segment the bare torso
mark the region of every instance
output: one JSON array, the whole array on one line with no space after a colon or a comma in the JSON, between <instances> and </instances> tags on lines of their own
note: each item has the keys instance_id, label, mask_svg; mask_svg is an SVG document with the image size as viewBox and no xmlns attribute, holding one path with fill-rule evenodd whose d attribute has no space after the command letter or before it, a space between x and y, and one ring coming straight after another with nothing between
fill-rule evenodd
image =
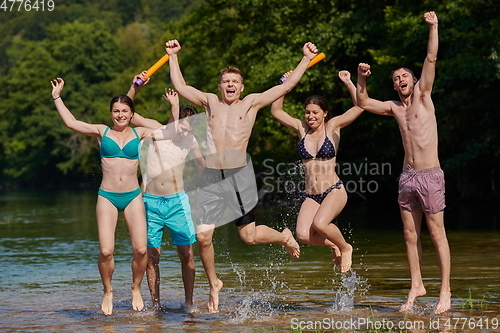
<instances>
[{"instance_id":1,"label":"bare torso","mask_svg":"<svg viewBox=\"0 0 500 333\"><path fill-rule=\"evenodd\" d=\"M139 161L118 157L112 158L101 158L102 176L101 188L106 191L115 192L126 192L136 190L139 186L137 174Z\"/></svg>"},{"instance_id":2,"label":"bare torso","mask_svg":"<svg viewBox=\"0 0 500 333\"><path fill-rule=\"evenodd\" d=\"M100 188L106 191L115 192L126 192L135 190L139 187L138 176L137 171L138 173L139 159L129 159L121 157L112 157L110 158L101 158L102 176L102 180ZM135 135L129 127L127 130L118 132L112 129L111 128L107 134L119 147L124 147L129 142L135 138ZM102 125L100 131L102 137L102 133L107 126Z\"/></svg>"},{"instance_id":3,"label":"bare torso","mask_svg":"<svg viewBox=\"0 0 500 333\"><path fill-rule=\"evenodd\" d=\"M322 193L337 182L339 178L336 172L336 157L328 159L312 159L302 160L304 166L305 180L305 192L311 194L318 194ZM305 143L305 147L308 152L314 156L315 156L323 144L325 138L325 134L324 130L319 130L313 133L309 132L306 136ZM333 133L333 135L327 134L333 144L337 153L340 139L340 129L336 129ZM305 136L305 131L300 131L301 138ZM327 129L327 133L332 131ZM306 128L307 124L302 126Z\"/></svg>"},{"instance_id":4,"label":"bare torso","mask_svg":"<svg viewBox=\"0 0 500 333\"><path fill-rule=\"evenodd\" d=\"M168 140L151 142L149 143L145 177L146 185L145 192L155 195L170 195L184 190L184 179L183 175L186 159L191 150L195 139L191 134L178 140Z\"/></svg>"},{"instance_id":5,"label":"bare torso","mask_svg":"<svg viewBox=\"0 0 500 333\"><path fill-rule=\"evenodd\" d=\"M404 163L403 167L410 167L414 169L424 169L439 166L438 151L438 146L437 123L435 115L435 110L430 96L421 97L419 89L415 89L406 107L401 101L393 101L392 110L394 116L399 126L405 153Z\"/></svg>"},{"instance_id":6,"label":"bare torso","mask_svg":"<svg viewBox=\"0 0 500 333\"><path fill-rule=\"evenodd\" d=\"M207 132L208 150L206 158L206 165L208 168L221 169L228 169L240 167L247 164L246 152L253 126L255 122L257 110L252 110L252 102L253 96L249 95L242 100L230 105L224 104L215 94L208 94L208 106L206 109L206 114L208 126Z\"/></svg>"}]
</instances>

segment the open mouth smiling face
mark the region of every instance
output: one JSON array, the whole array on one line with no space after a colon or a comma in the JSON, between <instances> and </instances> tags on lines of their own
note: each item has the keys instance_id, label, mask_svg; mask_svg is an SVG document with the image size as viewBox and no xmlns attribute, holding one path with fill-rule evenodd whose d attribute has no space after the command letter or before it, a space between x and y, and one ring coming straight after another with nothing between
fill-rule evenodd
<instances>
[{"instance_id":1,"label":"open mouth smiling face","mask_svg":"<svg viewBox=\"0 0 500 333\"><path fill-rule=\"evenodd\" d=\"M314 104L310 104L306 106L305 114L305 118L308 124L311 128L314 128L318 126L325 121L326 113L318 106Z\"/></svg>"},{"instance_id":2,"label":"open mouth smiling face","mask_svg":"<svg viewBox=\"0 0 500 333\"><path fill-rule=\"evenodd\" d=\"M413 79L413 76L408 72L403 69L398 69L400 70L395 71L393 75L394 90L399 90L399 91L404 94L408 93Z\"/></svg>"},{"instance_id":3,"label":"open mouth smiling face","mask_svg":"<svg viewBox=\"0 0 500 333\"><path fill-rule=\"evenodd\" d=\"M241 77L239 74L232 73L228 73L223 75L221 81L219 85L219 89L225 99L229 101L233 101L240 98L239 97L244 88Z\"/></svg>"},{"instance_id":4,"label":"open mouth smiling face","mask_svg":"<svg viewBox=\"0 0 500 333\"><path fill-rule=\"evenodd\" d=\"M129 106L123 103L117 102L113 104L113 106L111 112L112 119L115 124L121 126L126 126L129 124L132 113Z\"/></svg>"},{"instance_id":5,"label":"open mouth smiling face","mask_svg":"<svg viewBox=\"0 0 500 333\"><path fill-rule=\"evenodd\" d=\"M406 83L401 83L399 86L400 91L405 92L408 86L408 84Z\"/></svg>"},{"instance_id":6,"label":"open mouth smiling face","mask_svg":"<svg viewBox=\"0 0 500 333\"><path fill-rule=\"evenodd\" d=\"M184 118L180 120L178 124L177 134L176 138L179 139L183 138L190 134L193 129L194 129L192 125L189 123L188 119Z\"/></svg>"}]
</instances>

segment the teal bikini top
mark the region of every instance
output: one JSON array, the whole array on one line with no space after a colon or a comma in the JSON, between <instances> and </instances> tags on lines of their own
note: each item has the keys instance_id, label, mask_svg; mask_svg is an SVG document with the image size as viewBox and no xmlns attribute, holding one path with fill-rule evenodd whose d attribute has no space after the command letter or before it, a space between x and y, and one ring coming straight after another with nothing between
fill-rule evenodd
<instances>
[{"instance_id":1,"label":"teal bikini top","mask_svg":"<svg viewBox=\"0 0 500 333\"><path fill-rule=\"evenodd\" d=\"M109 158L120 157L130 159L139 159L139 148L140 140L138 135L135 129L133 127L132 130L136 137L125 144L122 148L112 139L106 135L110 128L107 127L102 137L101 141L100 154L101 158Z\"/></svg>"}]
</instances>

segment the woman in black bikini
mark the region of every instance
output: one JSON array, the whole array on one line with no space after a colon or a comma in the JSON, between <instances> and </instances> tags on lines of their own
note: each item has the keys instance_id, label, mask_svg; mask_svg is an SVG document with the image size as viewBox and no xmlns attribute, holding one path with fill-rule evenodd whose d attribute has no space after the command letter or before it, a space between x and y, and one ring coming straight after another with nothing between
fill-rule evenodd
<instances>
[{"instance_id":1,"label":"woman in black bikini","mask_svg":"<svg viewBox=\"0 0 500 333\"><path fill-rule=\"evenodd\" d=\"M340 129L354 121L363 111L358 105L351 108L343 114L330 119L326 98L319 96L311 96L305 102L305 121L293 117L282 110L284 97L272 104L271 112L275 118L284 125L298 132L300 138L299 153L303 163L305 172L305 198L298 213L296 231L298 240L306 244L331 247L335 264L340 267L342 273L349 271L352 263L352 246L346 242L338 227L332 222L341 212L347 201L347 193L335 170L336 160L336 146L338 150L340 138ZM355 105L355 87L351 80L349 71L340 71L339 76L348 89Z\"/></svg>"}]
</instances>

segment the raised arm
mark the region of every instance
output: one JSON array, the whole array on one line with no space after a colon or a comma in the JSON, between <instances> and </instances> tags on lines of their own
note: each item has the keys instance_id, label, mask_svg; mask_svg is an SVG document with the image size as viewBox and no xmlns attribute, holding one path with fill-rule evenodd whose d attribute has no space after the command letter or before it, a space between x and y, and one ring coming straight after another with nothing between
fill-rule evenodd
<instances>
[{"instance_id":1,"label":"raised arm","mask_svg":"<svg viewBox=\"0 0 500 333\"><path fill-rule=\"evenodd\" d=\"M140 80L144 81L144 85L148 83L150 79L146 77L147 71L142 71L139 75L135 75L133 79L132 84L127 93L127 96L134 100L137 93L141 87L134 84L137 80L138 79L142 79Z\"/></svg>"},{"instance_id":2,"label":"raised arm","mask_svg":"<svg viewBox=\"0 0 500 333\"><path fill-rule=\"evenodd\" d=\"M357 106L365 110L376 114L383 115L393 115L391 106L389 102L384 102L370 98L369 97L366 88L366 79L371 73L370 69L370 65L361 62L358 66L358 76L356 88L356 96Z\"/></svg>"},{"instance_id":3,"label":"raised arm","mask_svg":"<svg viewBox=\"0 0 500 333\"><path fill-rule=\"evenodd\" d=\"M156 129L162 126L162 124L156 120L150 118L146 118L140 115L139 113L135 112L133 117L131 118L131 122L130 122L133 126L140 127L144 127L150 129Z\"/></svg>"},{"instance_id":4,"label":"raised arm","mask_svg":"<svg viewBox=\"0 0 500 333\"><path fill-rule=\"evenodd\" d=\"M303 56L300 62L297 67L293 70L286 80L282 84L275 86L260 94L257 94L252 104L252 107L259 110L271 104L279 98L283 96L287 93L291 91L298 83L305 72L311 60L317 55L318 51L317 47L312 43L309 42L304 44L303 49Z\"/></svg>"},{"instance_id":5,"label":"raised arm","mask_svg":"<svg viewBox=\"0 0 500 333\"><path fill-rule=\"evenodd\" d=\"M341 115L335 117L328 122L330 123L331 121L333 125L334 124L333 128L343 128L350 124L355 120L362 114L364 110L357 105L352 107Z\"/></svg>"},{"instance_id":6,"label":"raised arm","mask_svg":"<svg viewBox=\"0 0 500 333\"><path fill-rule=\"evenodd\" d=\"M431 11L424 14L424 19L429 25L429 37L427 49L427 55L424 61L421 77L419 81L419 86L421 93L426 95L431 93L435 77L435 70L437 58L438 48L438 19L435 13Z\"/></svg>"},{"instance_id":7,"label":"raised arm","mask_svg":"<svg viewBox=\"0 0 500 333\"><path fill-rule=\"evenodd\" d=\"M157 129L163 125L155 119L146 118L136 112L135 112L133 117L131 119L131 125L138 127L144 127L150 129ZM147 71L143 71L138 75L134 76L131 86L127 92L127 96L134 100L138 92L141 87L134 84L134 83L138 78L145 82L143 85L146 85L150 79L146 77Z\"/></svg>"},{"instance_id":8,"label":"raised arm","mask_svg":"<svg viewBox=\"0 0 500 333\"><path fill-rule=\"evenodd\" d=\"M165 43L166 51L169 55L170 77L175 90L184 98L194 105L202 107L206 107L208 105L207 94L204 93L193 87L187 85L183 77L178 60L178 53L181 49L180 43L176 40L171 40Z\"/></svg>"},{"instance_id":9,"label":"raised arm","mask_svg":"<svg viewBox=\"0 0 500 333\"><path fill-rule=\"evenodd\" d=\"M339 71L338 75L340 79L344 84L345 85L349 92L354 105L357 105L356 98L356 87L352 81L350 72L345 70L341 70L343 71Z\"/></svg>"},{"instance_id":10,"label":"raised arm","mask_svg":"<svg viewBox=\"0 0 500 333\"><path fill-rule=\"evenodd\" d=\"M167 88L166 90L165 88L165 93L163 97L167 103L171 104L171 113L169 118L168 123L175 123L177 126L177 121L179 120L179 116L180 106L178 94L174 89Z\"/></svg>"},{"instance_id":11,"label":"raised arm","mask_svg":"<svg viewBox=\"0 0 500 333\"><path fill-rule=\"evenodd\" d=\"M283 109L283 105L284 97L285 96L281 97L273 103L272 102L271 109L271 113L280 123L289 128L298 132L301 121L298 119L291 116L286 112Z\"/></svg>"},{"instance_id":12,"label":"raised arm","mask_svg":"<svg viewBox=\"0 0 500 333\"><path fill-rule=\"evenodd\" d=\"M193 137L193 140L190 153L199 172L203 173L206 164L202 154L200 150L199 145L195 137Z\"/></svg>"},{"instance_id":13,"label":"raised arm","mask_svg":"<svg viewBox=\"0 0 500 333\"><path fill-rule=\"evenodd\" d=\"M171 114L167 125L163 125L151 132L151 138L156 141L173 139L177 134L178 123L179 117L179 100L178 93L174 90L166 87L163 97L171 106Z\"/></svg>"},{"instance_id":14,"label":"raised arm","mask_svg":"<svg viewBox=\"0 0 500 333\"><path fill-rule=\"evenodd\" d=\"M61 78L57 78L51 81L52 89L52 97L56 108L60 116L67 127L79 133L93 137L99 138L100 134L99 127L105 127L105 125L96 125L77 120L65 105L61 97L61 93L63 89L64 85L64 80Z\"/></svg>"},{"instance_id":15,"label":"raised arm","mask_svg":"<svg viewBox=\"0 0 500 333\"><path fill-rule=\"evenodd\" d=\"M354 121L358 117L363 113L363 109L357 106L356 99L356 88L351 80L351 76L348 71L342 70L344 71L339 71L338 75L341 80L346 86L351 96L354 106L352 107L341 115L335 117L328 122L333 121L334 127L335 128L339 127L342 128L348 125Z\"/></svg>"},{"instance_id":16,"label":"raised arm","mask_svg":"<svg viewBox=\"0 0 500 333\"><path fill-rule=\"evenodd\" d=\"M293 130L298 131L300 124L300 120L291 116L283 110L284 96L283 96L271 104L271 113L280 123ZM292 72L288 72L283 75L286 79Z\"/></svg>"}]
</instances>

